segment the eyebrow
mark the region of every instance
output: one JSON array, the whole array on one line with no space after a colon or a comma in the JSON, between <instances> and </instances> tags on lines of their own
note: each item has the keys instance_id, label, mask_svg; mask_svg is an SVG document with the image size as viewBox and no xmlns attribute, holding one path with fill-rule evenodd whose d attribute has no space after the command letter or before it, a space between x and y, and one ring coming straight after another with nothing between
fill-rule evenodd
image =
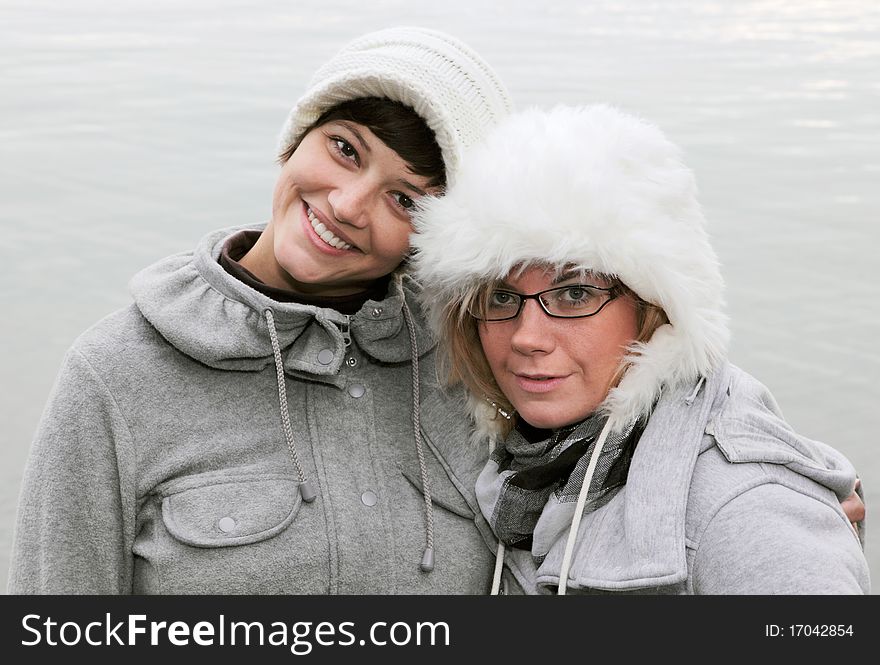
<instances>
[{"instance_id":1,"label":"eyebrow","mask_svg":"<svg viewBox=\"0 0 880 665\"><path fill-rule=\"evenodd\" d=\"M369 144L353 124L344 120L337 120L337 122L353 134L362 149L368 154L372 152ZM412 183L400 177L397 182L420 196L426 196L427 192Z\"/></svg>"},{"instance_id":2,"label":"eyebrow","mask_svg":"<svg viewBox=\"0 0 880 665\"><path fill-rule=\"evenodd\" d=\"M551 281L550 286L555 286L569 280L582 277L580 271L574 270L570 270L562 273ZM504 280L502 280L496 283L496 288L498 288L516 293L516 289Z\"/></svg>"},{"instance_id":3,"label":"eyebrow","mask_svg":"<svg viewBox=\"0 0 880 665\"><path fill-rule=\"evenodd\" d=\"M398 182L412 191L416 193L421 196L426 196L427 194L425 191L415 185L404 179L399 179Z\"/></svg>"},{"instance_id":4,"label":"eyebrow","mask_svg":"<svg viewBox=\"0 0 880 665\"><path fill-rule=\"evenodd\" d=\"M557 285L574 278L578 278L582 275L577 271L570 270L562 273L556 277L552 280L551 285Z\"/></svg>"}]
</instances>

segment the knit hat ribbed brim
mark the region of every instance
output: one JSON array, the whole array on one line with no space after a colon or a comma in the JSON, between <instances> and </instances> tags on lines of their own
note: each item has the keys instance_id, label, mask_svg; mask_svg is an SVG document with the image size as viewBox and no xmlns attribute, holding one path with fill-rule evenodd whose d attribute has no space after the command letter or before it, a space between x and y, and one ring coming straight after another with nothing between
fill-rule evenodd
<instances>
[{"instance_id":1,"label":"knit hat ribbed brim","mask_svg":"<svg viewBox=\"0 0 880 665\"><path fill-rule=\"evenodd\" d=\"M462 151L477 142L511 110L512 105L507 91L496 74L478 54L457 39L438 31L415 27L396 27L366 34L350 42L318 69L305 93L292 109L280 135L279 153L283 153L326 111L343 102L363 97L380 97L403 103L412 108L434 132L444 160L447 183L453 183L459 168Z\"/></svg>"}]
</instances>

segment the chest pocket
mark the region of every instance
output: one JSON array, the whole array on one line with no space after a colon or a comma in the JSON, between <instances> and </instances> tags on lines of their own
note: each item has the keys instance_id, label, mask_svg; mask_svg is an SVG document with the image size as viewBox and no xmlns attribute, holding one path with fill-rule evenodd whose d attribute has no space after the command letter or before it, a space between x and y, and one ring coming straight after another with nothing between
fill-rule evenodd
<instances>
[{"instance_id":1,"label":"chest pocket","mask_svg":"<svg viewBox=\"0 0 880 665\"><path fill-rule=\"evenodd\" d=\"M212 548L242 545L269 539L284 530L294 519L302 503L297 480L289 475L272 474L229 476L210 473L175 480L161 488L161 512L163 521L170 534L179 541L192 546Z\"/></svg>"}]
</instances>

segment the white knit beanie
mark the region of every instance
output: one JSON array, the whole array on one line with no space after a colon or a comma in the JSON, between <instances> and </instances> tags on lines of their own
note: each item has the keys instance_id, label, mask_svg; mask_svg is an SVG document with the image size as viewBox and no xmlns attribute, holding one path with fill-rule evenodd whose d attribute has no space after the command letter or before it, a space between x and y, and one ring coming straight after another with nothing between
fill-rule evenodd
<instances>
[{"instance_id":1,"label":"white knit beanie","mask_svg":"<svg viewBox=\"0 0 880 665\"><path fill-rule=\"evenodd\" d=\"M415 27L395 27L366 34L350 42L316 72L306 92L292 109L280 135L279 153L286 151L326 111L343 102L364 97L380 97L403 103L413 109L433 131L445 164L447 185L453 183L459 167L461 152L482 138L488 130L509 113L512 105L507 91L496 74L478 54L457 39L438 31Z\"/></svg>"}]
</instances>

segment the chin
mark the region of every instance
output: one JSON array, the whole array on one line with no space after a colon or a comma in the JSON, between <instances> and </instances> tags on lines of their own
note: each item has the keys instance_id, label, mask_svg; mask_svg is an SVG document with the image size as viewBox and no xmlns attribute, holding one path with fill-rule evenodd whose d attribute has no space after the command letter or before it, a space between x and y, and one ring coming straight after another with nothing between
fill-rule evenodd
<instances>
[{"instance_id":1,"label":"chin","mask_svg":"<svg viewBox=\"0 0 880 665\"><path fill-rule=\"evenodd\" d=\"M321 283L327 279L327 267L321 259L312 255L309 250L292 241L275 251L275 259L281 269L297 282L308 284Z\"/></svg>"},{"instance_id":2,"label":"chin","mask_svg":"<svg viewBox=\"0 0 880 665\"><path fill-rule=\"evenodd\" d=\"M558 429L578 422L586 418L591 413L582 411L563 413L549 405L548 409L533 410L525 409L523 410L517 409L517 414L533 427L544 429Z\"/></svg>"},{"instance_id":3,"label":"chin","mask_svg":"<svg viewBox=\"0 0 880 665\"><path fill-rule=\"evenodd\" d=\"M541 413L533 414L526 412L518 411L519 416L525 420L526 422L534 427L544 429L556 429L572 422L568 419L562 418L557 414L549 414Z\"/></svg>"}]
</instances>

